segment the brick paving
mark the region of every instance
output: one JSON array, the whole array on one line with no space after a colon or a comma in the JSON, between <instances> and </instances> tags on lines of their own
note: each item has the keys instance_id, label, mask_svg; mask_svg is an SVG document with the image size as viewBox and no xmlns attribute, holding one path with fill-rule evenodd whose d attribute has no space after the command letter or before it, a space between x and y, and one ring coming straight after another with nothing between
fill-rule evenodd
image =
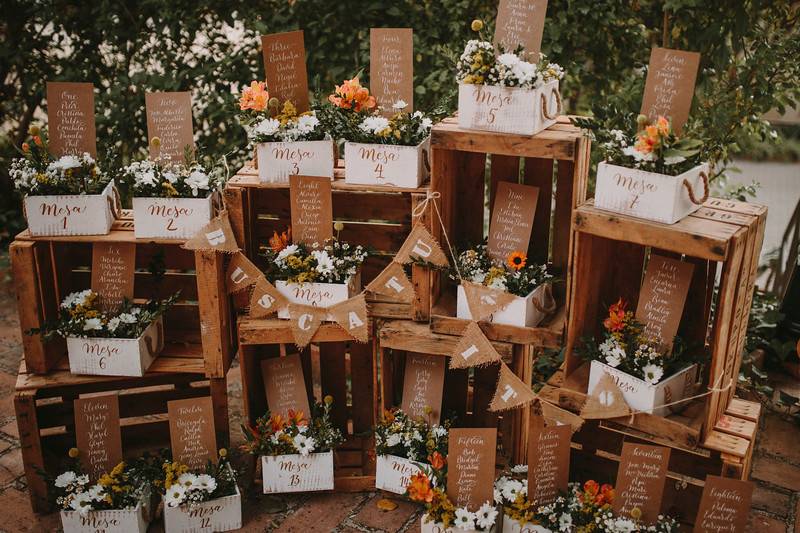
<instances>
[{"instance_id":1,"label":"brick paving","mask_svg":"<svg viewBox=\"0 0 800 533\"><path fill-rule=\"evenodd\" d=\"M245 492L243 508L244 532L279 531L306 533L329 532L393 533L416 532L420 531L420 514L417 506L398 499L396 510L386 512L378 509L376 503L380 497L376 492L269 497L250 490ZM58 515L37 516L32 513L26 491L26 482L22 469L19 440L12 405L15 376L22 353L15 303L9 283L3 283L0 289L0 510L0 532L51 532L59 529ZM800 428L773 414L767 414L761 428L751 477L756 486L748 531L752 533L800 533L800 448L797 444L800 437ZM229 401L233 445L241 441L238 430L241 413L241 390L238 377L238 368L233 367L229 376ZM159 520L150 526L149 532L164 531Z\"/></svg>"}]
</instances>

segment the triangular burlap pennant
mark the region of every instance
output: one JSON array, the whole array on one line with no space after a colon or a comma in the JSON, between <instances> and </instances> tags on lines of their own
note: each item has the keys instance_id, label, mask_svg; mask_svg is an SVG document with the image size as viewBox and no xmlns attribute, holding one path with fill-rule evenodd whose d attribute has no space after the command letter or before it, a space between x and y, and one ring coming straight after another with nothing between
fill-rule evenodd
<instances>
[{"instance_id":1,"label":"triangular burlap pennant","mask_svg":"<svg viewBox=\"0 0 800 533\"><path fill-rule=\"evenodd\" d=\"M319 307L302 305L289 303L288 310L291 324L291 328L296 344L299 348L303 348L308 345L327 315L327 309Z\"/></svg>"},{"instance_id":2,"label":"triangular burlap pennant","mask_svg":"<svg viewBox=\"0 0 800 533\"><path fill-rule=\"evenodd\" d=\"M259 278L263 278L263 275L256 265L251 262L242 252L238 252L232 258L227 268L225 277L226 289L228 294L232 294L245 289L256 283Z\"/></svg>"},{"instance_id":3,"label":"triangular burlap pennant","mask_svg":"<svg viewBox=\"0 0 800 533\"><path fill-rule=\"evenodd\" d=\"M501 356L492 345L480 328L477 322L471 322L463 332L461 338L450 357L450 369L465 368L479 366L483 366L501 361Z\"/></svg>"},{"instance_id":4,"label":"triangular burlap pennant","mask_svg":"<svg viewBox=\"0 0 800 533\"><path fill-rule=\"evenodd\" d=\"M408 303L413 302L415 295L413 285L409 280L400 264L392 261L382 272L367 285L366 290L375 293L384 295Z\"/></svg>"},{"instance_id":5,"label":"triangular burlap pennant","mask_svg":"<svg viewBox=\"0 0 800 533\"><path fill-rule=\"evenodd\" d=\"M506 410L518 407L531 402L537 398L536 394L531 390L530 386L526 384L510 370L505 363L501 363L496 392L489 406L489 411L493 412Z\"/></svg>"},{"instance_id":6,"label":"triangular burlap pennant","mask_svg":"<svg viewBox=\"0 0 800 533\"><path fill-rule=\"evenodd\" d=\"M414 225L412 230L395 256L394 261L404 264L417 260L433 264L438 266L445 267L449 265L446 255L437 241L421 223Z\"/></svg>"},{"instance_id":7,"label":"triangular burlap pennant","mask_svg":"<svg viewBox=\"0 0 800 533\"><path fill-rule=\"evenodd\" d=\"M365 295L362 293L345 301L330 307L326 310L333 317L336 323L359 342L363 343L369 341L369 326L366 301Z\"/></svg>"},{"instance_id":8,"label":"triangular burlap pennant","mask_svg":"<svg viewBox=\"0 0 800 533\"><path fill-rule=\"evenodd\" d=\"M288 300L269 282L262 275L258 278L250 296L249 311L250 318L264 318L273 314L288 304Z\"/></svg>"},{"instance_id":9,"label":"triangular burlap pennant","mask_svg":"<svg viewBox=\"0 0 800 533\"><path fill-rule=\"evenodd\" d=\"M492 314L503 309L514 299L514 295L500 289L495 289L466 281L462 281L461 284L464 290L473 320L477 321L484 320Z\"/></svg>"},{"instance_id":10,"label":"triangular burlap pennant","mask_svg":"<svg viewBox=\"0 0 800 533\"><path fill-rule=\"evenodd\" d=\"M604 371L603 375L592 392L587 398L585 403L581 410L580 415L582 419L603 419L621 417L629 415L631 411L629 407L625 401L622 393L612 377Z\"/></svg>"},{"instance_id":11,"label":"triangular burlap pennant","mask_svg":"<svg viewBox=\"0 0 800 533\"><path fill-rule=\"evenodd\" d=\"M554 421L572 426L573 431L577 431L581 428L585 421L583 418L569 411L556 406L540 398L538 398L542 416L549 421Z\"/></svg>"},{"instance_id":12,"label":"triangular burlap pennant","mask_svg":"<svg viewBox=\"0 0 800 533\"><path fill-rule=\"evenodd\" d=\"M228 216L226 211L223 211L206 225L193 237L185 242L181 248L192 250L215 251L227 253L233 253L240 250L236 242Z\"/></svg>"}]
</instances>

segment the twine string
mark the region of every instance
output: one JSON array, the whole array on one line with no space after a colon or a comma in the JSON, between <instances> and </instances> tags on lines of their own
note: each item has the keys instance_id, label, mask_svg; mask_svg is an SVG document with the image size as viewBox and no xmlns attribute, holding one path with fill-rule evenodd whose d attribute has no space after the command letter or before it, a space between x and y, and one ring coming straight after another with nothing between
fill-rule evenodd
<instances>
[{"instance_id":1,"label":"twine string","mask_svg":"<svg viewBox=\"0 0 800 533\"><path fill-rule=\"evenodd\" d=\"M723 387L719 387L719 385L723 376L720 375L715 382L713 387L708 387L707 391L702 393L683 398L679 400L666 403L654 406L652 410L659 409L659 408L668 407L704 397L716 392L726 392L733 384L733 378L730 378L727 384ZM632 410L630 414L629 423L633 423L636 414L647 413L649 414L649 410Z\"/></svg>"},{"instance_id":2,"label":"twine string","mask_svg":"<svg viewBox=\"0 0 800 533\"><path fill-rule=\"evenodd\" d=\"M427 208L429 203L432 204L435 212L451 257L454 268L460 281L464 281L458 266L458 262L442 219L436 200L441 198L441 193L437 191L428 191L424 200L423 200L416 206L412 212L412 217L418 217L422 216Z\"/></svg>"}]
</instances>

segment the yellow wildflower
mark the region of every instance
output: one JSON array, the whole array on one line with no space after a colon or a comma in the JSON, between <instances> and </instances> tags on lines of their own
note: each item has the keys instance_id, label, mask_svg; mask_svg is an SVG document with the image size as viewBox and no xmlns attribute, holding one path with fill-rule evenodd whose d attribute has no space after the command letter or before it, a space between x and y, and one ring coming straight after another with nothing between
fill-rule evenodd
<instances>
[{"instance_id":1,"label":"yellow wildflower","mask_svg":"<svg viewBox=\"0 0 800 533\"><path fill-rule=\"evenodd\" d=\"M478 32L482 30L484 26L484 25L483 21L479 19L476 19L472 21L471 26L472 31Z\"/></svg>"}]
</instances>

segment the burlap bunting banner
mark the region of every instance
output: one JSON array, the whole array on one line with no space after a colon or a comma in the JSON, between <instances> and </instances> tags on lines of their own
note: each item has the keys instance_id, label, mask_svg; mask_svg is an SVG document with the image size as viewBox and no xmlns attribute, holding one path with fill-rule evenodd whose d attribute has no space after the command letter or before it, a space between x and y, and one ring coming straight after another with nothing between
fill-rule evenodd
<instances>
[{"instance_id":1,"label":"burlap bunting banner","mask_svg":"<svg viewBox=\"0 0 800 533\"><path fill-rule=\"evenodd\" d=\"M612 377L604 371L603 375L592 392L588 397L580 412L580 417L584 419L603 419L621 417L629 415L631 412L630 408L625 401L622 393Z\"/></svg>"},{"instance_id":2,"label":"burlap bunting banner","mask_svg":"<svg viewBox=\"0 0 800 533\"><path fill-rule=\"evenodd\" d=\"M554 421L572 426L574 432L578 431L582 426L584 424L585 420L579 416L569 411L556 406L540 398L536 401L540 402L541 414L548 421Z\"/></svg>"},{"instance_id":3,"label":"burlap bunting banner","mask_svg":"<svg viewBox=\"0 0 800 533\"><path fill-rule=\"evenodd\" d=\"M192 250L212 251L228 253L233 253L240 250L236 242L228 216L226 211L223 211L206 225L193 237L185 242L181 247L185 249Z\"/></svg>"},{"instance_id":4,"label":"burlap bunting banner","mask_svg":"<svg viewBox=\"0 0 800 533\"><path fill-rule=\"evenodd\" d=\"M362 293L358 295L338 304L332 306L327 309L328 314L332 316L336 323L355 339L359 342L366 343L369 339L369 324L367 312L366 296Z\"/></svg>"},{"instance_id":5,"label":"burlap bunting banner","mask_svg":"<svg viewBox=\"0 0 800 533\"><path fill-rule=\"evenodd\" d=\"M240 251L233 256L227 268L225 277L227 294L232 294L250 287L263 277L262 273L255 264L254 264Z\"/></svg>"},{"instance_id":6,"label":"burlap bunting banner","mask_svg":"<svg viewBox=\"0 0 800 533\"><path fill-rule=\"evenodd\" d=\"M261 275L257 280L250 296L249 311L250 318L264 318L273 314L288 304L287 299L270 283Z\"/></svg>"},{"instance_id":7,"label":"burlap bunting banner","mask_svg":"<svg viewBox=\"0 0 800 533\"><path fill-rule=\"evenodd\" d=\"M477 321L484 320L492 314L505 308L514 299L514 295L500 289L494 289L470 282L461 280L461 284L464 290L465 294L473 320Z\"/></svg>"},{"instance_id":8,"label":"burlap bunting banner","mask_svg":"<svg viewBox=\"0 0 800 533\"><path fill-rule=\"evenodd\" d=\"M482 366L494 363L500 362L502 358L482 331L476 322L471 322L463 332L461 337L450 358L450 368L452 369Z\"/></svg>"},{"instance_id":9,"label":"burlap bunting banner","mask_svg":"<svg viewBox=\"0 0 800 533\"><path fill-rule=\"evenodd\" d=\"M289 303L288 308L290 318L291 328L296 344L299 348L303 348L307 346L321 325L327 314L327 309L318 307Z\"/></svg>"},{"instance_id":10,"label":"burlap bunting banner","mask_svg":"<svg viewBox=\"0 0 800 533\"><path fill-rule=\"evenodd\" d=\"M384 295L408 303L412 302L415 296L413 284L409 280L405 273L401 264L392 262L375 278L367 285L366 290L375 293Z\"/></svg>"},{"instance_id":11,"label":"burlap bunting banner","mask_svg":"<svg viewBox=\"0 0 800 533\"><path fill-rule=\"evenodd\" d=\"M444 267L449 265L446 255L437 241L421 223L416 223L412 230L395 256L394 261L404 264L417 260L423 261L437 266Z\"/></svg>"},{"instance_id":12,"label":"burlap bunting banner","mask_svg":"<svg viewBox=\"0 0 800 533\"><path fill-rule=\"evenodd\" d=\"M526 384L509 369L505 363L501 363L496 391L494 396L489 406L489 411L495 412L502 411L518 407L531 402L536 399L536 395L527 384Z\"/></svg>"}]
</instances>

